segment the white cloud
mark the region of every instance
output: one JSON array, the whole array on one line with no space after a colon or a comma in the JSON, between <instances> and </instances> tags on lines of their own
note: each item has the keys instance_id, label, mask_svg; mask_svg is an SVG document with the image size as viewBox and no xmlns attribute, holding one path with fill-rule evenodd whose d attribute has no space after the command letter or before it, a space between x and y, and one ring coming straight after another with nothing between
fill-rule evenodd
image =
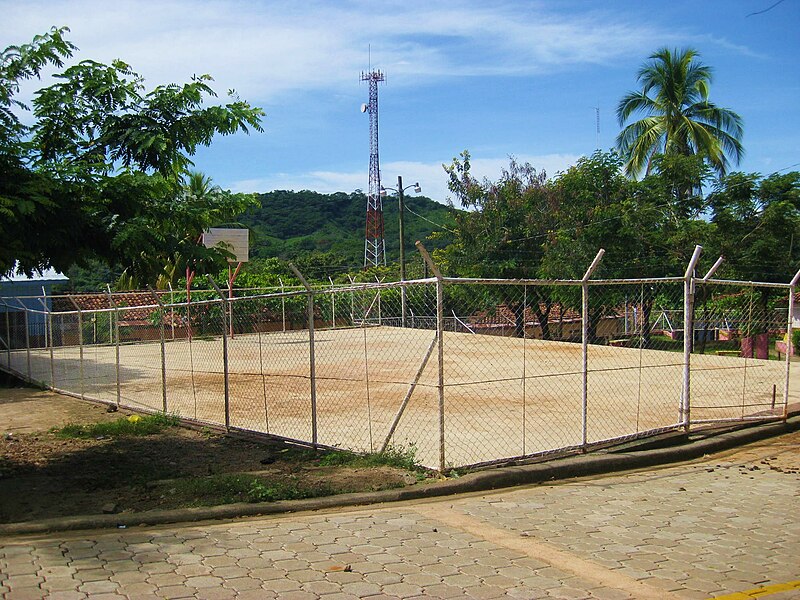
<instances>
[{"instance_id":1,"label":"white cloud","mask_svg":"<svg viewBox=\"0 0 800 600\"><path fill-rule=\"evenodd\" d=\"M78 57L107 61L120 57L145 76L150 85L187 79L193 74L210 73L217 79L219 91L234 88L245 98L262 103L296 90L347 88L368 64L368 45L373 44L372 65L386 69L393 83L419 84L421 79L451 76L498 75L526 75L554 71L569 65L607 63L625 55L642 55L657 34L664 40L665 34L640 23L630 23L612 13L586 12L578 16L557 15L548 3L524 2L488 6L477 2L435 4L419 1L405 3L284 1L168 0L164 2L125 0L109 3L98 0L0 0L0 8L6 17L0 24L0 38L21 43L55 25L67 24L72 31L69 37L82 49Z\"/></svg>"},{"instance_id":2,"label":"white cloud","mask_svg":"<svg viewBox=\"0 0 800 600\"><path fill-rule=\"evenodd\" d=\"M222 185L238 192L264 192L281 189L298 191L306 189L323 193L350 192L356 189L368 190L368 176L365 168L358 171L341 172L325 171L314 171L306 173L280 173L264 178L244 180ZM404 187L419 182L422 188L422 194L443 203L450 195L447 186L447 176L441 163L426 163L410 161L397 161L383 164L381 168L383 186L394 188L397 184L397 175L402 176ZM565 154L550 154L546 155L520 155L515 157L518 162L528 162L538 170L544 170L551 177L564 170L577 161L580 156ZM509 157L480 157L472 156L471 161L473 175L478 178L498 179L503 168L508 167Z\"/></svg>"}]
</instances>

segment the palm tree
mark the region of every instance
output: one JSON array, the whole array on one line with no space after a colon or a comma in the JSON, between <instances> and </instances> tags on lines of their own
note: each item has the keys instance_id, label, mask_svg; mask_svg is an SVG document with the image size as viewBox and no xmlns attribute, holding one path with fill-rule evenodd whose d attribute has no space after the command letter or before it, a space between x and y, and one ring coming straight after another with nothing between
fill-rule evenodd
<instances>
[{"instance_id":1,"label":"palm tree","mask_svg":"<svg viewBox=\"0 0 800 600\"><path fill-rule=\"evenodd\" d=\"M644 117L626 126L617 137L617 147L626 161L625 168L629 175L635 176L644 168L650 173L654 156L661 154L702 155L721 176L727 171L730 157L737 165L744 153L741 140L743 130L741 116L729 109L720 107L709 101L709 88L712 78L712 68L695 60L699 55L695 49L671 50L665 47L656 51L636 74L642 90L629 92L619 103L617 111L620 127L635 113L644 113Z\"/></svg>"}]
</instances>

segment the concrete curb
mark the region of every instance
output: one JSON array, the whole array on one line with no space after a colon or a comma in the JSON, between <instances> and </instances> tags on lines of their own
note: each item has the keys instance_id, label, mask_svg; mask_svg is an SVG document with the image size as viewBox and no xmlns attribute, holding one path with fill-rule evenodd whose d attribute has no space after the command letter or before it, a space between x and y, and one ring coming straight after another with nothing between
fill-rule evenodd
<instances>
[{"instance_id":1,"label":"concrete curb","mask_svg":"<svg viewBox=\"0 0 800 600\"><path fill-rule=\"evenodd\" d=\"M305 500L280 501L269 503L241 503L210 507L147 511L140 513L74 516L0 525L0 536L39 534L57 531L109 528L125 528L139 526L226 519L364 505L439 497L463 493L486 491L506 487L623 471L690 460L783 434L800 430L800 415L796 415L783 422L753 425L715 434L704 433L709 437L693 441L690 437L682 437L673 446L640 450L616 451L612 448L604 452L560 458L544 463L503 467L470 473L460 478L395 490L345 494Z\"/></svg>"}]
</instances>

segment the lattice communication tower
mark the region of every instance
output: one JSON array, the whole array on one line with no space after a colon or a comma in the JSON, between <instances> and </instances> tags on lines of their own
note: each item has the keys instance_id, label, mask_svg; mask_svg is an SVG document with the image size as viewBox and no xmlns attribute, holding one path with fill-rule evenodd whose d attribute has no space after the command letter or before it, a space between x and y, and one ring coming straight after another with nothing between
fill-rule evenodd
<instances>
[{"instance_id":1,"label":"lattice communication tower","mask_svg":"<svg viewBox=\"0 0 800 600\"><path fill-rule=\"evenodd\" d=\"M385 82L385 75L379 70L372 70L368 72L362 72L360 80L369 82L369 103L362 106L362 112L368 112L370 120L370 151L369 174L369 188L366 209L366 227L364 261L364 267L386 265L384 231L384 221L382 208L378 139L378 82Z\"/></svg>"}]
</instances>

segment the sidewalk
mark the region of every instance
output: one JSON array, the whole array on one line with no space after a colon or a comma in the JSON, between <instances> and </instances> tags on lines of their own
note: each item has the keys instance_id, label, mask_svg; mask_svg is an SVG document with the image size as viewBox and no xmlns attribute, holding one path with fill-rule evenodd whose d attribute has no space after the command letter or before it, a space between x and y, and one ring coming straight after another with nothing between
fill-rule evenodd
<instances>
[{"instance_id":1,"label":"sidewalk","mask_svg":"<svg viewBox=\"0 0 800 600\"><path fill-rule=\"evenodd\" d=\"M234 521L0 538L0 594L4 598L280 598L336 600L354 598L705 598L765 587L771 599L800 597L800 518L800 433L796 432L676 466L504 490L362 508L269 516Z\"/></svg>"}]
</instances>

